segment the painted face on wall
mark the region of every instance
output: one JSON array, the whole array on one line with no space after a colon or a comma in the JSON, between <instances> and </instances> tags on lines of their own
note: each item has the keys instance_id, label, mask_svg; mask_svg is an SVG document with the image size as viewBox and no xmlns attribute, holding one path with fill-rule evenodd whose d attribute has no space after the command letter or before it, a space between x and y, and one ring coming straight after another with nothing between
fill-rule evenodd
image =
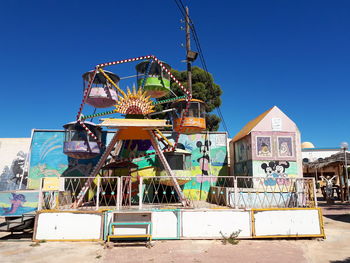
<instances>
[{"instance_id":1,"label":"painted face on wall","mask_svg":"<svg viewBox=\"0 0 350 263\"><path fill-rule=\"evenodd\" d=\"M287 177L287 174L285 173L286 169L290 166L288 161L284 162L282 162L276 161L275 163L276 165L275 170L276 174L280 177Z\"/></svg>"},{"instance_id":2,"label":"painted face on wall","mask_svg":"<svg viewBox=\"0 0 350 263\"><path fill-rule=\"evenodd\" d=\"M266 156L270 155L270 152L268 147L264 142L261 146L261 150L259 151L259 155L262 156Z\"/></svg>"},{"instance_id":3,"label":"painted face on wall","mask_svg":"<svg viewBox=\"0 0 350 263\"><path fill-rule=\"evenodd\" d=\"M293 138L291 137L278 137L278 153L280 157L289 157L293 156L293 144L292 142Z\"/></svg>"},{"instance_id":4,"label":"painted face on wall","mask_svg":"<svg viewBox=\"0 0 350 263\"><path fill-rule=\"evenodd\" d=\"M277 165L276 168L276 173L278 174L282 174L284 171L284 167L280 165Z\"/></svg>"},{"instance_id":5,"label":"painted face on wall","mask_svg":"<svg viewBox=\"0 0 350 263\"><path fill-rule=\"evenodd\" d=\"M288 146L287 142L282 142L280 146L280 155L283 156L291 156L291 153Z\"/></svg>"},{"instance_id":6,"label":"painted face on wall","mask_svg":"<svg viewBox=\"0 0 350 263\"><path fill-rule=\"evenodd\" d=\"M261 166L262 169L264 169L266 176L267 177L272 177L275 172L275 163L273 162L269 162L268 164L264 163Z\"/></svg>"}]
</instances>

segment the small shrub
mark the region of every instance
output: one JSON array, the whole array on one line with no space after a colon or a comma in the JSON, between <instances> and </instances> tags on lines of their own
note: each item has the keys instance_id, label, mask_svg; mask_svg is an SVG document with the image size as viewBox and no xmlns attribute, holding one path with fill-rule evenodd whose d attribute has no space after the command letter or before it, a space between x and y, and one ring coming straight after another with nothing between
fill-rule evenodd
<instances>
[{"instance_id":1,"label":"small shrub","mask_svg":"<svg viewBox=\"0 0 350 263\"><path fill-rule=\"evenodd\" d=\"M225 245L229 243L230 244L235 245L239 243L239 240L237 238L241 231L242 230L237 230L239 231L236 231L232 233L231 233L229 237L226 237L220 230L220 233L223 239L222 238L222 243Z\"/></svg>"},{"instance_id":2,"label":"small shrub","mask_svg":"<svg viewBox=\"0 0 350 263\"><path fill-rule=\"evenodd\" d=\"M40 243L39 242L35 242L33 243L32 243L28 246L35 247L40 246Z\"/></svg>"}]
</instances>

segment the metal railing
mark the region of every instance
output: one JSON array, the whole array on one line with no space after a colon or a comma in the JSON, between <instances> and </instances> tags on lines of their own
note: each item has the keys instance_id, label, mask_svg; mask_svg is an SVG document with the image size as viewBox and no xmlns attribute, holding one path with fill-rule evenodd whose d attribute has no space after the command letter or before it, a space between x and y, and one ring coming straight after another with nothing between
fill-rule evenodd
<instances>
[{"instance_id":1,"label":"metal railing","mask_svg":"<svg viewBox=\"0 0 350 263\"><path fill-rule=\"evenodd\" d=\"M159 207L163 208L182 207L181 203L174 187L174 178L168 176L142 177L138 179L130 177L97 177L93 179L88 177L70 177L60 178L61 182L59 187L53 190L45 189L45 178L42 178L40 192L39 209L77 210L120 209L135 208L142 209L155 208ZM221 208L228 207L238 209L264 208L318 207L315 195L315 183L313 178L274 178L241 176L237 177L227 176L198 176L196 177L176 177L176 181L180 186L191 208ZM93 180L90 187L83 197L82 205L75 207L78 197L82 189L89 180Z\"/></svg>"},{"instance_id":2,"label":"metal railing","mask_svg":"<svg viewBox=\"0 0 350 263\"><path fill-rule=\"evenodd\" d=\"M119 209L123 195L119 194L125 189L121 189L121 180L127 181L128 179L121 177L97 177L92 179L91 177L61 177L59 185L55 186L53 190L45 188L45 178L41 178L41 183L39 203L39 209L77 210L75 209L84 210L97 210L101 207L105 207L107 208L111 207ZM84 187L91 179L92 181L89 188L83 196L82 204L77 208L75 204L78 202L78 197Z\"/></svg>"}]
</instances>

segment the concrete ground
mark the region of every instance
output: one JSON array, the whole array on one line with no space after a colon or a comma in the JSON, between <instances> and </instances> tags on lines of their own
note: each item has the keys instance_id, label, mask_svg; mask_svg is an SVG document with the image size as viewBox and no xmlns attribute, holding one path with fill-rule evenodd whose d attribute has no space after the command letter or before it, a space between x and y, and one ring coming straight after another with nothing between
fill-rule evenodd
<instances>
[{"instance_id":1,"label":"concrete ground","mask_svg":"<svg viewBox=\"0 0 350 263\"><path fill-rule=\"evenodd\" d=\"M0 262L14 262L18 263L31 262L82 262L86 263L93 262L131 262L135 263L140 262L148 263L157 262L218 262L222 263L229 262L316 262L328 262L339 263L350 262L350 204L337 204L328 206L321 201L320 205L323 211L326 235L326 239L255 240L242 240L236 245L223 245L220 240L196 240L156 241L153 248L146 248L144 244L124 245L119 244L111 248L105 248L104 243L60 242L34 243L30 241L29 236L20 236L15 240L16 236L7 236L0 239Z\"/></svg>"}]
</instances>

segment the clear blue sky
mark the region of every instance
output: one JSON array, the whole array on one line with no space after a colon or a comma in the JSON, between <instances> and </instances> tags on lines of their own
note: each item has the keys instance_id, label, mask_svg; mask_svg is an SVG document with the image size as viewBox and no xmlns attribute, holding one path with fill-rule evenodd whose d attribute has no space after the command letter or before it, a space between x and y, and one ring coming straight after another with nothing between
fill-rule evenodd
<instances>
[{"instance_id":1,"label":"clear blue sky","mask_svg":"<svg viewBox=\"0 0 350 263\"><path fill-rule=\"evenodd\" d=\"M246 123L274 105L280 107L298 126L302 135L302 141L312 141L316 147L338 146L341 141L350 141L349 103L350 71L350 1L294 0L287 1L273 0L203 1L184 1L190 8L190 13L199 35L209 71L214 75L215 81L224 90L222 111L231 135L237 133ZM185 58L185 51L180 44L184 42L184 32L179 29L181 16L173 0L140 1L63 1L55 0L35 1L2 1L0 11L0 49L1 101L0 108L2 115L0 137L29 137L32 128L60 129L64 123L74 120L82 95L82 83L81 74L91 69L99 63L149 54L155 55L177 69L184 70L186 65L180 61ZM121 76L127 75L126 69L117 67L112 70ZM135 73L132 67L130 73Z\"/></svg>"}]
</instances>

